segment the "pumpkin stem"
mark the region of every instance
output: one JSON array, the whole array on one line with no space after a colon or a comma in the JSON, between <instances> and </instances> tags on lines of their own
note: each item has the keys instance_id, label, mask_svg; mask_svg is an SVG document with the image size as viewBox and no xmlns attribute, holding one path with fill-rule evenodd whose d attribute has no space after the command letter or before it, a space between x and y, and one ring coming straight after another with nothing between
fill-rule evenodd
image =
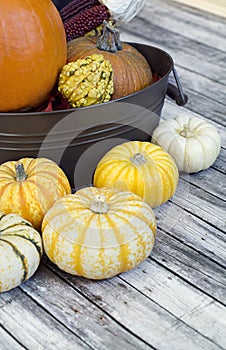
<instances>
[{"instance_id":1,"label":"pumpkin stem","mask_svg":"<svg viewBox=\"0 0 226 350\"><path fill-rule=\"evenodd\" d=\"M111 25L105 20L103 22L103 34L98 38L97 47L100 50L106 51L114 53L118 51L118 50L122 50L122 44L121 44L119 31Z\"/></svg>"},{"instance_id":2,"label":"pumpkin stem","mask_svg":"<svg viewBox=\"0 0 226 350\"><path fill-rule=\"evenodd\" d=\"M183 126L183 130L179 132L181 133L180 134L182 137L189 138L194 136L194 133L191 129L188 124L187 124Z\"/></svg>"},{"instance_id":3,"label":"pumpkin stem","mask_svg":"<svg viewBox=\"0 0 226 350\"><path fill-rule=\"evenodd\" d=\"M22 163L18 163L15 165L16 175L16 180L21 182L25 180L26 180L27 176L26 171L25 173L24 167Z\"/></svg>"},{"instance_id":4,"label":"pumpkin stem","mask_svg":"<svg viewBox=\"0 0 226 350\"><path fill-rule=\"evenodd\" d=\"M138 153L136 154L130 159L132 163L134 163L136 165L140 165L146 163L146 160L144 156L142 155L144 154Z\"/></svg>"},{"instance_id":5,"label":"pumpkin stem","mask_svg":"<svg viewBox=\"0 0 226 350\"><path fill-rule=\"evenodd\" d=\"M90 208L94 213L99 214L106 214L108 211L108 205L107 205L105 196L102 194L98 194L100 195L95 196L93 201L91 203Z\"/></svg>"}]
</instances>

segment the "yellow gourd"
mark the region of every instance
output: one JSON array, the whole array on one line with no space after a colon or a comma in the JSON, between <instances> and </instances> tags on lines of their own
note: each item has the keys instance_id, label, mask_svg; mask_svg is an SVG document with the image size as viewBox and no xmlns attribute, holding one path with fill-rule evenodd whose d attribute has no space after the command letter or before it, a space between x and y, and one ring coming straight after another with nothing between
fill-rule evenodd
<instances>
[{"instance_id":1,"label":"yellow gourd","mask_svg":"<svg viewBox=\"0 0 226 350\"><path fill-rule=\"evenodd\" d=\"M130 141L117 146L116 146L108 152L100 161L94 173L94 185L97 187L104 187L104 186L117 188L121 190L127 190L135 193L142 197L152 208L159 206L171 198L176 190L179 176L177 167L172 157L160 147L149 142L135 141Z\"/></svg>"},{"instance_id":2,"label":"yellow gourd","mask_svg":"<svg viewBox=\"0 0 226 350\"><path fill-rule=\"evenodd\" d=\"M141 262L148 257L153 247L156 231L156 223L155 216L151 208L138 196L130 192L120 192L105 188L86 187L80 190L74 194L65 196L57 201L44 217L42 227L42 233L44 249L49 259L61 269L71 274L81 276L92 279L103 279L108 278L136 267Z\"/></svg>"},{"instance_id":3,"label":"yellow gourd","mask_svg":"<svg viewBox=\"0 0 226 350\"><path fill-rule=\"evenodd\" d=\"M58 88L61 93L68 101L72 107L82 107L109 101L114 90L113 85L113 71L110 62L104 58L102 54L93 54L83 59L79 59L74 62L70 62L64 66L60 74Z\"/></svg>"},{"instance_id":4,"label":"yellow gourd","mask_svg":"<svg viewBox=\"0 0 226 350\"><path fill-rule=\"evenodd\" d=\"M17 161L9 161L0 165L0 211L6 214L13 213L20 215L31 223L36 229L40 229L42 220L44 215L57 199L71 192L69 181L61 168L54 162L45 158L23 158Z\"/></svg>"}]
</instances>

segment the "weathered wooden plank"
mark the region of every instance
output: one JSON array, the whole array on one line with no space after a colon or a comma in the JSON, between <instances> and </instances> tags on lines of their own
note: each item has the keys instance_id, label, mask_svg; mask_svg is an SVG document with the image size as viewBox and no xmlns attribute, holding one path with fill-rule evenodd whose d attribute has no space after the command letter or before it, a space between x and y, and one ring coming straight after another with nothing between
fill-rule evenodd
<instances>
[{"instance_id":1,"label":"weathered wooden plank","mask_svg":"<svg viewBox=\"0 0 226 350\"><path fill-rule=\"evenodd\" d=\"M226 276L225 269L212 261L212 260L180 242L164 232L159 227L155 244L151 258L163 265L175 274L179 276L204 293L216 299L226 306L226 301L225 297L226 293Z\"/></svg>"},{"instance_id":2,"label":"weathered wooden plank","mask_svg":"<svg viewBox=\"0 0 226 350\"><path fill-rule=\"evenodd\" d=\"M187 71L189 70L180 66L180 69L178 66L178 70L181 80L183 83L184 89L188 88L193 91L197 92L200 94L205 96L211 100L218 102L225 106L226 106L226 86L221 83L217 81L212 80L209 78L201 75L197 76L197 74L191 71Z\"/></svg>"},{"instance_id":3,"label":"weathered wooden plank","mask_svg":"<svg viewBox=\"0 0 226 350\"><path fill-rule=\"evenodd\" d=\"M207 97L203 95L197 93L188 88L185 88L187 89L183 91L188 95L189 100L185 108L180 107L176 106L177 112L179 115L184 108L186 112L188 110L200 116L207 119L206 120L211 122L211 121L216 123L215 127L216 126L220 131L222 127L223 146L225 147L225 106L218 102L211 99L211 100ZM173 113L173 109L170 113L172 115ZM166 99L171 102L172 100ZM174 85L176 84L173 81ZM183 81L182 84L183 86Z\"/></svg>"},{"instance_id":4,"label":"weathered wooden plank","mask_svg":"<svg viewBox=\"0 0 226 350\"><path fill-rule=\"evenodd\" d=\"M156 213L158 227L162 229L167 232L178 240L184 243L185 246L189 246L198 251L219 264L225 267L226 249L226 237L225 233L217 229L213 226L209 224L201 219L187 212L183 209L176 205L172 202L167 202L160 207L154 209L155 215Z\"/></svg>"},{"instance_id":5,"label":"weathered wooden plank","mask_svg":"<svg viewBox=\"0 0 226 350\"><path fill-rule=\"evenodd\" d=\"M205 16L201 11L193 11L188 8L184 8L170 1L165 1L160 4L158 0L150 2L146 2L143 9L133 21L123 26L124 29L137 37L137 40L146 40L154 42L161 46L166 47L171 51L180 53L178 48L181 48L181 54L189 55L194 54L196 58L200 58L204 66L207 62L215 64L217 60L220 67L224 69L225 53L224 47L226 32L226 19L220 19L215 17ZM201 73L203 68L200 66L200 62L192 60L195 69L197 63L201 71L197 70L197 73ZM220 77L225 80L224 74Z\"/></svg>"},{"instance_id":6,"label":"weathered wooden plank","mask_svg":"<svg viewBox=\"0 0 226 350\"><path fill-rule=\"evenodd\" d=\"M200 10L209 12L209 13L217 15L222 17L226 17L226 5L224 0L198 0L194 1L186 0L173 0L175 1L182 4L196 8L200 9Z\"/></svg>"},{"instance_id":7,"label":"weathered wooden plank","mask_svg":"<svg viewBox=\"0 0 226 350\"><path fill-rule=\"evenodd\" d=\"M186 349L195 349L199 350L204 349L220 349L221 347L216 344L179 319L144 295L126 283L118 277L103 281L92 281L70 275L58 270L52 265L52 269L70 283L75 289L79 290L97 305L102 308L121 324L122 324L133 333L136 334L154 347L162 350L169 349L183 348L183 346L186 342ZM117 342L113 345L117 346Z\"/></svg>"},{"instance_id":8,"label":"weathered wooden plank","mask_svg":"<svg viewBox=\"0 0 226 350\"><path fill-rule=\"evenodd\" d=\"M79 293L43 265L42 265L37 273L32 280L22 286L23 290L33 298L39 306L61 322L72 332L76 334L93 349L102 350L110 349L113 343L116 349L134 350L139 349L151 349L148 345L122 327L110 317L106 314L105 305L102 310L83 296L83 289Z\"/></svg>"},{"instance_id":9,"label":"weathered wooden plank","mask_svg":"<svg viewBox=\"0 0 226 350\"><path fill-rule=\"evenodd\" d=\"M139 17L144 18L151 18L151 23L173 33L179 34L184 37L192 40L194 39L202 44L205 44L221 51L224 51L224 45L226 34L226 18L218 18L214 16L210 16L200 11L196 11L188 7L180 6L179 4L169 0L165 0L159 7L159 0L153 0L150 2L146 0L145 7L139 14Z\"/></svg>"},{"instance_id":10,"label":"weathered wooden plank","mask_svg":"<svg viewBox=\"0 0 226 350\"><path fill-rule=\"evenodd\" d=\"M226 69L223 65L225 58L225 52L214 50L210 47L195 41L195 37L193 40L182 37L181 35L172 33L152 24L152 21L148 22L141 18L136 22L136 26L132 26L132 24L128 24L128 26L121 26L121 36L122 40L142 43L160 48L168 52L174 60L176 66L182 66L193 72L197 73L196 81L200 75L206 76L215 81L219 81L223 86L226 82L225 73ZM148 28L149 33L147 34L147 30L142 30L144 26ZM218 60L220 64L216 64Z\"/></svg>"},{"instance_id":11,"label":"weathered wooden plank","mask_svg":"<svg viewBox=\"0 0 226 350\"><path fill-rule=\"evenodd\" d=\"M225 231L225 211L226 203L221 199L192 184L193 183L188 183L181 178L180 178L176 193L173 198L173 202L183 208L190 213L196 216L206 222L210 224L223 231Z\"/></svg>"},{"instance_id":12,"label":"weathered wooden plank","mask_svg":"<svg viewBox=\"0 0 226 350\"><path fill-rule=\"evenodd\" d=\"M54 319L18 288L11 291L1 294L0 303L0 319L2 324L4 324L4 328L17 339L19 343L23 345L25 349L48 350L56 349L60 350L65 349L71 350L69 349L90 349L90 348L60 323ZM6 348L5 350L14 349L14 346ZM38 290L41 291L40 285ZM32 281L27 282L32 284Z\"/></svg>"},{"instance_id":13,"label":"weathered wooden plank","mask_svg":"<svg viewBox=\"0 0 226 350\"><path fill-rule=\"evenodd\" d=\"M3 350L22 350L27 349L21 345L12 337L0 326L0 349Z\"/></svg>"},{"instance_id":14,"label":"weathered wooden plank","mask_svg":"<svg viewBox=\"0 0 226 350\"><path fill-rule=\"evenodd\" d=\"M225 162L226 156L226 149L221 148L221 151L216 161L213 166L213 168L214 168L220 171L225 174L226 174L226 160Z\"/></svg>"},{"instance_id":15,"label":"weathered wooden plank","mask_svg":"<svg viewBox=\"0 0 226 350\"><path fill-rule=\"evenodd\" d=\"M191 174L181 174L181 177L184 179L214 195L217 197L226 201L226 186L225 175L223 175L219 172L217 171L213 168L210 168L195 174L189 175Z\"/></svg>"},{"instance_id":16,"label":"weathered wooden plank","mask_svg":"<svg viewBox=\"0 0 226 350\"><path fill-rule=\"evenodd\" d=\"M174 60L176 65L180 65L187 68L188 70L196 72L197 76L196 81L202 75L210 78L214 81L220 82L225 86L225 67L223 63L225 60L225 52L216 49L197 41L195 36L191 39L184 37L183 34L178 31L174 33L168 30L162 29L161 24L153 25L151 18L148 20L140 17L136 20L135 24L131 22L126 26L121 26L121 36L124 41L133 41L151 45L158 47L168 52ZM190 32L193 32L192 28Z\"/></svg>"},{"instance_id":17,"label":"weathered wooden plank","mask_svg":"<svg viewBox=\"0 0 226 350\"><path fill-rule=\"evenodd\" d=\"M214 300L193 287L171 272L151 259L147 259L144 263L134 270L130 272L121 275L120 277L125 281L162 307L170 312L184 322L204 335L223 348L226 348L226 339L225 335L226 323L226 308Z\"/></svg>"}]
</instances>

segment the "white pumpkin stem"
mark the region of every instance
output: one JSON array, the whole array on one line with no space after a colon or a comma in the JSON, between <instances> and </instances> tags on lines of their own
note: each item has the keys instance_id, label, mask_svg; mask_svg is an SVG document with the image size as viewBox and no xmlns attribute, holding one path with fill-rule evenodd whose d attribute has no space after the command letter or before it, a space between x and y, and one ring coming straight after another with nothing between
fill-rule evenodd
<instances>
[{"instance_id":1,"label":"white pumpkin stem","mask_svg":"<svg viewBox=\"0 0 226 350\"><path fill-rule=\"evenodd\" d=\"M19 163L15 165L16 175L16 180L21 182L26 180L27 176L26 171L25 173L24 167L22 163Z\"/></svg>"},{"instance_id":2,"label":"white pumpkin stem","mask_svg":"<svg viewBox=\"0 0 226 350\"><path fill-rule=\"evenodd\" d=\"M191 129L188 124L186 124L183 126L183 130L179 132L181 133L180 134L182 137L189 138L194 136L194 133Z\"/></svg>"},{"instance_id":3,"label":"white pumpkin stem","mask_svg":"<svg viewBox=\"0 0 226 350\"><path fill-rule=\"evenodd\" d=\"M146 160L144 156L142 155L144 154L139 153L135 154L131 159L131 162L135 164L135 165L139 165L147 163L146 162Z\"/></svg>"},{"instance_id":4,"label":"white pumpkin stem","mask_svg":"<svg viewBox=\"0 0 226 350\"><path fill-rule=\"evenodd\" d=\"M108 211L108 205L107 205L105 196L102 194L100 194L95 196L93 201L91 203L90 207L91 211L92 211L97 214L106 214Z\"/></svg>"}]
</instances>

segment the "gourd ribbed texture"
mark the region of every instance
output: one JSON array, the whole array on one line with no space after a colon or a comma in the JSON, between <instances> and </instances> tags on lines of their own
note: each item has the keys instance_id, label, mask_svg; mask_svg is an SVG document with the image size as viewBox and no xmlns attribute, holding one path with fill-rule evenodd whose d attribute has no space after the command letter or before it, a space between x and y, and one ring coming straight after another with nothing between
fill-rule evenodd
<instances>
[{"instance_id":1,"label":"gourd ribbed texture","mask_svg":"<svg viewBox=\"0 0 226 350\"><path fill-rule=\"evenodd\" d=\"M187 115L181 115L163 122L154 130L152 137L153 142L159 145L167 151L172 156L176 163L179 170L189 173L195 173L206 169L214 163L220 152L221 146L221 138L215 126L198 117L191 117Z\"/></svg>"},{"instance_id":2,"label":"gourd ribbed texture","mask_svg":"<svg viewBox=\"0 0 226 350\"><path fill-rule=\"evenodd\" d=\"M41 237L37 231L32 226L32 225L21 217L15 214L10 214L6 215L0 212L0 292L8 291L16 287L31 277L38 268L42 254L42 242Z\"/></svg>"},{"instance_id":3,"label":"gourd ribbed texture","mask_svg":"<svg viewBox=\"0 0 226 350\"><path fill-rule=\"evenodd\" d=\"M156 207L162 204L172 197L176 189L179 176L177 167L172 157L160 147L149 142L132 141L116 146L111 150L102 158L97 166L94 176L94 185L97 187L102 187L107 186L117 188L121 190L128 190L137 194L143 198L152 208Z\"/></svg>"},{"instance_id":4,"label":"gourd ribbed texture","mask_svg":"<svg viewBox=\"0 0 226 350\"><path fill-rule=\"evenodd\" d=\"M24 158L17 161L10 161L0 165L0 211L8 214L11 213L16 213L33 224L36 229L40 229L41 223L44 215L57 199L66 194L71 193L70 185L66 176L60 167L51 160L43 158ZM16 178L16 173L15 166L22 163L27 177L22 181L18 181Z\"/></svg>"},{"instance_id":5,"label":"gourd ribbed texture","mask_svg":"<svg viewBox=\"0 0 226 350\"><path fill-rule=\"evenodd\" d=\"M135 267L149 255L152 249L154 242L156 230L156 223L154 214L151 208L138 196L129 192L118 192L111 189L98 189L94 187L89 187L80 190L73 195L68 195L57 201L47 213L44 218L42 226L42 233L44 248L50 260L63 270L69 273L82 276L93 279L99 279L108 278L120 273L131 269Z\"/></svg>"}]
</instances>

